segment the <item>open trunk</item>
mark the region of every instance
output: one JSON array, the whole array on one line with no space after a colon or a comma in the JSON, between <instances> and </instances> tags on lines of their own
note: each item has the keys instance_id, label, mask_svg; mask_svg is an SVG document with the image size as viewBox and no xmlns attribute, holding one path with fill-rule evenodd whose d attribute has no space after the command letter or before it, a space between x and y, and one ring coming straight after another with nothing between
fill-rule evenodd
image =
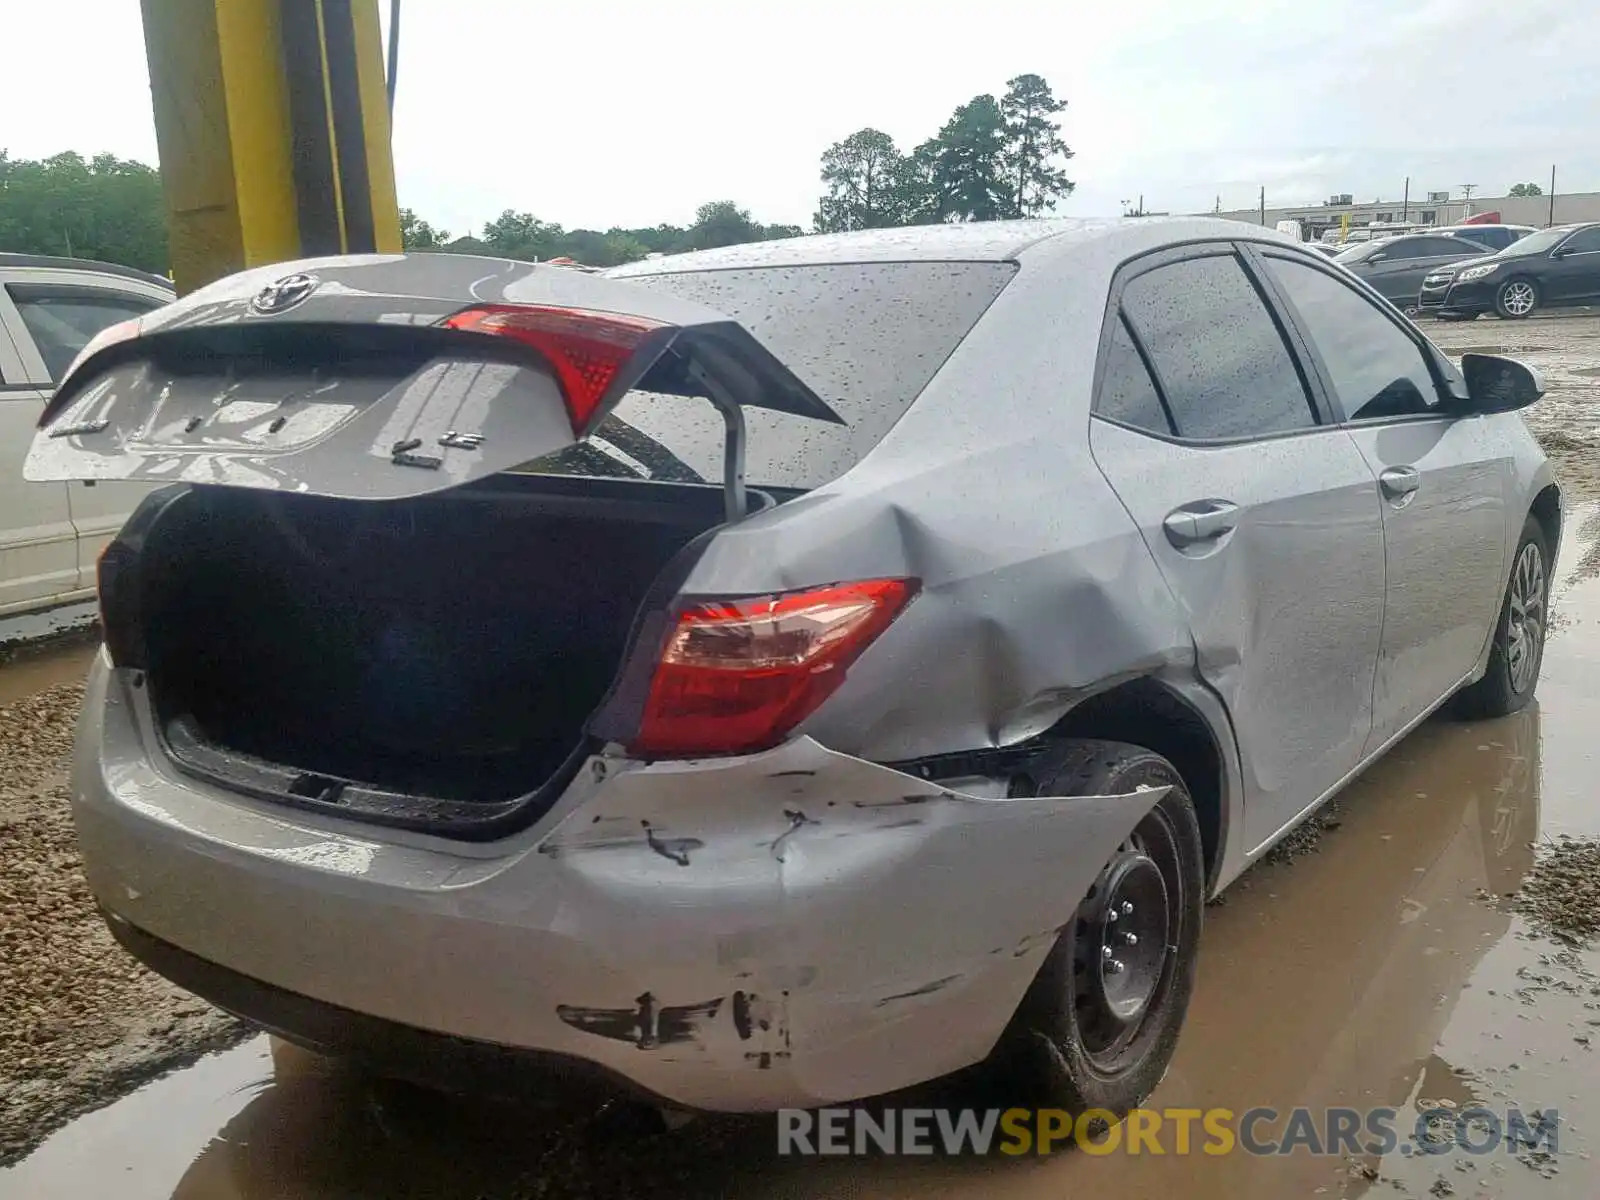
<instances>
[{"instance_id":1,"label":"open trunk","mask_svg":"<svg viewBox=\"0 0 1600 1200\"><path fill-rule=\"evenodd\" d=\"M583 728L617 675L636 612L660 572L698 534L722 522L722 495L712 487L502 476L431 496L377 503L219 488L192 488L165 509L148 532L138 561L138 609L150 693L169 749L182 768L283 802L342 806L354 817L465 835L495 833L558 791L589 744Z\"/></svg>"}]
</instances>

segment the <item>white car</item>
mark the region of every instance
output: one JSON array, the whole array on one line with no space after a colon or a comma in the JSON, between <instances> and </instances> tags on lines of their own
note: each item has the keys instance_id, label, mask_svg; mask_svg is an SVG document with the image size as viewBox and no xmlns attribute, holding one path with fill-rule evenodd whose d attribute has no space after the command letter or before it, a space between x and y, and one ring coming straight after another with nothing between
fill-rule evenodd
<instances>
[{"instance_id":1,"label":"white car","mask_svg":"<svg viewBox=\"0 0 1600 1200\"><path fill-rule=\"evenodd\" d=\"M46 485L24 483L22 466L38 422L60 376L92 337L107 327L161 307L176 298L172 283L158 276L122 266L76 259L0 253L0 617L94 598L96 559L149 489L145 484L64 482Z\"/></svg>"}]
</instances>

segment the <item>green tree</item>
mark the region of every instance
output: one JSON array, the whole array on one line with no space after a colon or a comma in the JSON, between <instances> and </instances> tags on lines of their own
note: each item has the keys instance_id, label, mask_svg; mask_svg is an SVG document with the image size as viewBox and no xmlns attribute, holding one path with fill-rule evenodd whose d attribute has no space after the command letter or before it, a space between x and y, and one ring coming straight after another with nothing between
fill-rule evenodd
<instances>
[{"instance_id":1,"label":"green tree","mask_svg":"<svg viewBox=\"0 0 1600 1200\"><path fill-rule=\"evenodd\" d=\"M64 255L124 264L164 275L170 267L164 202L158 172L144 164L102 153L88 160L72 151L35 161L14 159L0 149L0 249L28 253Z\"/></svg>"},{"instance_id":2,"label":"green tree","mask_svg":"<svg viewBox=\"0 0 1600 1200\"><path fill-rule=\"evenodd\" d=\"M1060 135L1060 124L1053 118L1067 107L1066 101L1056 99L1048 83L1038 74L1022 74L1008 81L1008 91L999 104L1005 123L1005 146L1001 156L1009 191L1008 216L1035 217L1054 207L1057 200L1070 194L1074 186L1058 163L1074 156Z\"/></svg>"},{"instance_id":3,"label":"green tree","mask_svg":"<svg viewBox=\"0 0 1600 1200\"><path fill-rule=\"evenodd\" d=\"M888 134L872 128L864 128L826 149L821 159L821 178L826 190L813 221L817 232L833 232L897 226L907 223L916 189L910 163Z\"/></svg>"},{"instance_id":4,"label":"green tree","mask_svg":"<svg viewBox=\"0 0 1600 1200\"><path fill-rule=\"evenodd\" d=\"M443 229L437 229L428 222L422 219L410 208L401 208L399 214L403 249L410 251L437 251L443 249L451 239L451 235Z\"/></svg>"},{"instance_id":5,"label":"green tree","mask_svg":"<svg viewBox=\"0 0 1600 1200\"><path fill-rule=\"evenodd\" d=\"M1535 197L1543 195L1542 187L1537 183L1530 182L1514 184L1509 190L1508 194L1512 197Z\"/></svg>"},{"instance_id":6,"label":"green tree","mask_svg":"<svg viewBox=\"0 0 1600 1200\"><path fill-rule=\"evenodd\" d=\"M958 107L936 136L915 151L916 171L923 192L915 219L986 221L998 219L1009 213L1013 193L1004 176L1008 129L996 97L985 93Z\"/></svg>"},{"instance_id":7,"label":"green tree","mask_svg":"<svg viewBox=\"0 0 1600 1200\"><path fill-rule=\"evenodd\" d=\"M731 199L702 204L697 211L695 221L685 233L680 249L695 250L734 245L761 240L763 235L762 227L752 219L749 211L740 208Z\"/></svg>"},{"instance_id":8,"label":"green tree","mask_svg":"<svg viewBox=\"0 0 1600 1200\"><path fill-rule=\"evenodd\" d=\"M541 260L559 256L564 252L562 247L565 234L560 225L539 220L530 213L506 209L499 217L485 225L480 239L490 254L507 258L526 260Z\"/></svg>"}]
</instances>

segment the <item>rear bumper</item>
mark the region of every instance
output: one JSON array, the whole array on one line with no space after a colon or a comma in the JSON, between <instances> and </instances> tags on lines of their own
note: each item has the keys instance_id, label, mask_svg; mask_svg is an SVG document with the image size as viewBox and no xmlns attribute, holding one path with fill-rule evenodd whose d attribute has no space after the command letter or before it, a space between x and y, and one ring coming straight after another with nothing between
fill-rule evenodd
<instances>
[{"instance_id":1,"label":"rear bumper","mask_svg":"<svg viewBox=\"0 0 1600 1200\"><path fill-rule=\"evenodd\" d=\"M1115 846L1161 796L1159 789L1106 797L981 798L829 751L806 739L744 759L653 765L593 759L538 826L497 843L471 846L325 819L215 789L178 774L159 752L143 692L100 660L91 676L74 765L74 811L90 885L124 942L178 982L308 1045L372 1058L374 1027L441 1039L434 1045L583 1064L686 1107L737 1112L819 1104L877 1094L958 1070L986 1057L1062 926Z\"/></svg>"}]
</instances>

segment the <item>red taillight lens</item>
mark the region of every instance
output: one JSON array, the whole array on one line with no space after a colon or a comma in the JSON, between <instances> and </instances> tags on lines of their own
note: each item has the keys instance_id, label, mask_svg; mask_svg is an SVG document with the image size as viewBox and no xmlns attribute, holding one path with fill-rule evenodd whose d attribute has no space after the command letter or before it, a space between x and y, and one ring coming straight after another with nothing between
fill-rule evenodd
<instances>
[{"instance_id":1,"label":"red taillight lens","mask_svg":"<svg viewBox=\"0 0 1600 1200\"><path fill-rule=\"evenodd\" d=\"M508 337L536 350L550 362L561 387L575 433L585 433L597 407L615 378L645 338L664 326L651 320L619 314L564 308L497 304L474 307L447 318L442 325L457 330Z\"/></svg>"},{"instance_id":2,"label":"red taillight lens","mask_svg":"<svg viewBox=\"0 0 1600 1200\"><path fill-rule=\"evenodd\" d=\"M681 612L655 669L638 736L628 749L643 757L684 757L751 752L775 746L843 683L848 666L890 625L917 592L917 580L885 579L847 583L785 595L697 604Z\"/></svg>"}]
</instances>

